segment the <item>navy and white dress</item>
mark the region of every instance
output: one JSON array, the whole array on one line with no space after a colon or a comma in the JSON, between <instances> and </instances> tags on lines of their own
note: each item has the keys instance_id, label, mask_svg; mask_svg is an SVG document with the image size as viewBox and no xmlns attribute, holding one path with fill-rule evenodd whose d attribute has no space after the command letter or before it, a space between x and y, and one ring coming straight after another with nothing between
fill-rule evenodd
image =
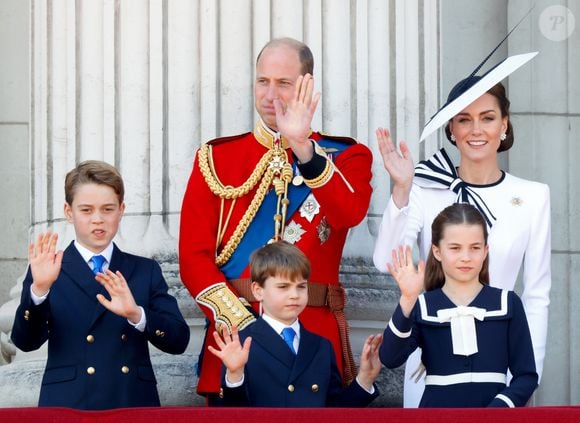
<instances>
[{"instance_id":1,"label":"navy and white dress","mask_svg":"<svg viewBox=\"0 0 580 423\"><path fill-rule=\"evenodd\" d=\"M480 292L469 306L456 306L439 288L420 295L409 317L405 318L399 305L384 332L384 339L380 349L380 357L383 364L391 369L403 364L411 353L418 347L422 348L422 361L426 369L425 388L419 407L512 407L525 405L537 387L538 379L528 324L520 298L513 292L484 285ZM506 376L508 369L513 376L510 385L506 387Z\"/></svg>"},{"instance_id":2,"label":"navy and white dress","mask_svg":"<svg viewBox=\"0 0 580 423\"><path fill-rule=\"evenodd\" d=\"M549 296L551 285L550 254L551 250L550 191L548 185L519 178L505 172L497 182L487 185L468 184L459 179L456 169L446 152L442 148L438 153L418 165L408 205L399 210L391 197L385 210L376 243L373 258L375 266L382 272L388 272L387 264L391 259L392 250L401 245L418 245L421 259L426 260L431 247L431 225L435 217L446 207L457 202L469 202L478 208L489 222L489 269L491 285L502 289L513 290L521 269L523 290L521 297L529 324L537 370L541 378L547 340ZM413 383L410 376L420 364L418 354L414 354L407 362L404 387L404 407L417 407L422 394L423 387L422 378Z\"/></svg>"}]
</instances>

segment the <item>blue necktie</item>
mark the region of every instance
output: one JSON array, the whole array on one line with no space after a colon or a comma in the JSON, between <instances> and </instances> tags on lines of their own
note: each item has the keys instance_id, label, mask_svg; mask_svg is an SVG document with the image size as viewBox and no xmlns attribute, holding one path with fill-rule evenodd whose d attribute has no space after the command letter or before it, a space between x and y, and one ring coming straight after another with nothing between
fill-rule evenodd
<instances>
[{"instance_id":1,"label":"blue necktie","mask_svg":"<svg viewBox=\"0 0 580 423\"><path fill-rule=\"evenodd\" d=\"M97 275L97 273L104 273L103 266L106 260L102 255L96 255L91 258L91 260L93 264L93 270L92 270L95 275Z\"/></svg>"},{"instance_id":2,"label":"blue necktie","mask_svg":"<svg viewBox=\"0 0 580 423\"><path fill-rule=\"evenodd\" d=\"M294 355L296 352L293 345L293 340L296 334L294 330L290 327L287 327L282 330L282 335L284 339L284 340Z\"/></svg>"}]
</instances>

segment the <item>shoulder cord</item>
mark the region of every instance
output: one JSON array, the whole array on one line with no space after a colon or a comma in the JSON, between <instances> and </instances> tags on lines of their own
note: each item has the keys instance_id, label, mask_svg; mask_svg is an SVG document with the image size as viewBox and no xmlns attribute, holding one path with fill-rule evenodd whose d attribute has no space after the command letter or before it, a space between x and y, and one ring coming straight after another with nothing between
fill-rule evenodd
<instances>
[{"instance_id":1,"label":"shoulder cord","mask_svg":"<svg viewBox=\"0 0 580 423\"><path fill-rule=\"evenodd\" d=\"M274 218L275 224L275 240L280 238L281 229L283 230L283 220L279 210L281 201L283 210L282 214L285 218L287 202L287 185L292 176L292 169L288 162L286 151L279 148L270 149L263 155L250 176L240 187L225 186L218 178L213 163L210 145L206 144L199 149L198 160L201 172L208 186L213 193L222 199L222 205L220 213L220 221L218 231L218 244L226 230L222 228L223 202L226 198L234 200L245 195L250 191L260 182L257 190L248 208L240 220L232 235L214 261L220 267L228 261L239 244L247 229L254 218L276 175L282 175L282 184L278 183L276 178L274 185L279 198L277 212ZM229 222L233 207L232 203L226 221L226 227ZM280 202L280 196L284 197Z\"/></svg>"}]
</instances>

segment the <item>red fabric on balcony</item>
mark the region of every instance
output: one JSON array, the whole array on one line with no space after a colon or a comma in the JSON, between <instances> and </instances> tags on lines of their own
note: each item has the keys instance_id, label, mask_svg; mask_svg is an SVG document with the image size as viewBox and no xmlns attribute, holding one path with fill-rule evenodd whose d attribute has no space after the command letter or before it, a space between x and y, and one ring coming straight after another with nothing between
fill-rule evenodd
<instances>
[{"instance_id":1,"label":"red fabric on balcony","mask_svg":"<svg viewBox=\"0 0 580 423\"><path fill-rule=\"evenodd\" d=\"M309 422L330 422L334 423L349 422L371 423L376 422L432 423L439 422L491 423L514 423L518 422L535 423L555 422L562 423L580 423L580 407L529 407L513 409L412 409L390 408L342 409L297 409L233 408L173 407L120 409L104 411L82 411L60 408L0 408L0 423L22 423L30 421L43 422L72 422L87 423L96 421L101 422L125 422L136 423L157 421L176 423L210 423L267 422L286 423Z\"/></svg>"}]
</instances>

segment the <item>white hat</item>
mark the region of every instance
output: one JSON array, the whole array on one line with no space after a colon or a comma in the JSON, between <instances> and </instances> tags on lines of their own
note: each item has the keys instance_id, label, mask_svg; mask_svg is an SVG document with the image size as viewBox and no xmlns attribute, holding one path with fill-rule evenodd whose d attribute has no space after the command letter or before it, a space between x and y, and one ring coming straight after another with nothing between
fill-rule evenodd
<instances>
[{"instance_id":1,"label":"white hat","mask_svg":"<svg viewBox=\"0 0 580 423\"><path fill-rule=\"evenodd\" d=\"M484 59L469 76L455 85L449 94L447 101L431 118L426 124L423 130L420 138L420 142L431 134L451 119L469 105L509 75L538 54L538 52L534 52L512 56L505 59L482 76L476 76L476 74L487 61L499 48L511 34L531 12L535 6L534 4L527 12L514 26L499 43Z\"/></svg>"},{"instance_id":2,"label":"white hat","mask_svg":"<svg viewBox=\"0 0 580 423\"><path fill-rule=\"evenodd\" d=\"M482 76L476 76L473 74L461 81L454 87L449 94L446 104L428 121L423 130L420 138L420 142L443 125L501 81L530 60L538 54L538 52L530 52L532 53L521 54L508 57Z\"/></svg>"}]
</instances>

